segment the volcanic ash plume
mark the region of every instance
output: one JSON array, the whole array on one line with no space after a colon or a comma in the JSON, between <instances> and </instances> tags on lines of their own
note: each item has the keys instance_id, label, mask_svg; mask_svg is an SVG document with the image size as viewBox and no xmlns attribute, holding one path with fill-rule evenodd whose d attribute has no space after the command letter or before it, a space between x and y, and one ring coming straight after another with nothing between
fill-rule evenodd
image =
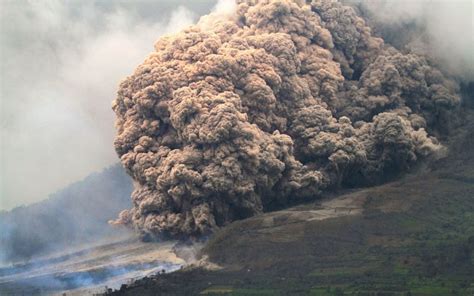
<instances>
[{"instance_id":1,"label":"volcanic ash plume","mask_svg":"<svg viewBox=\"0 0 474 296\"><path fill-rule=\"evenodd\" d=\"M266 210L316 196L328 187L365 185L379 182L410 168L416 161L437 155L443 148L432 135L446 129L459 102L457 86L428 64L424 57L412 54L403 54L371 35L371 31L353 9L329 0L298 1L240 0L232 17L212 14L180 34L160 39L155 46L155 51L121 85L112 109L117 114L115 147L122 163L134 180L133 209L122 212L117 223L130 224L147 236L167 235L172 236L203 235L228 222L254 215Z\"/></svg>"}]
</instances>

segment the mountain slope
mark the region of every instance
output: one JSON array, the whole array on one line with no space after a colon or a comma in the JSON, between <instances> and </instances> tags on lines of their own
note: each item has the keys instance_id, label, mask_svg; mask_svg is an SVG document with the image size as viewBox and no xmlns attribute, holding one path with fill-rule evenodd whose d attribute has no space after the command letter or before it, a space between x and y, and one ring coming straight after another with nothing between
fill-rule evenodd
<instances>
[{"instance_id":1,"label":"mountain slope","mask_svg":"<svg viewBox=\"0 0 474 296\"><path fill-rule=\"evenodd\" d=\"M219 265L221 269L190 268L184 271L139 281L114 293L118 295L337 295L356 293L367 295L383 291L387 295L472 295L474 291L473 281L474 271L474 160L474 127L469 125L458 137L457 143L451 147L449 156L437 162L422 172L382 186L349 192L333 199L266 214L230 224L212 237L201 253L213 263Z\"/></svg>"},{"instance_id":2,"label":"mountain slope","mask_svg":"<svg viewBox=\"0 0 474 296\"><path fill-rule=\"evenodd\" d=\"M130 206L130 196L132 188L131 181L119 164L105 169L101 172L92 174L83 180L72 185L50 196L47 200L31 205L16 208L11 211L0 213L0 261L11 262L27 260L32 257L68 247L98 240L106 236L117 234L119 231L107 225L107 221L116 217L121 210Z\"/></svg>"}]
</instances>

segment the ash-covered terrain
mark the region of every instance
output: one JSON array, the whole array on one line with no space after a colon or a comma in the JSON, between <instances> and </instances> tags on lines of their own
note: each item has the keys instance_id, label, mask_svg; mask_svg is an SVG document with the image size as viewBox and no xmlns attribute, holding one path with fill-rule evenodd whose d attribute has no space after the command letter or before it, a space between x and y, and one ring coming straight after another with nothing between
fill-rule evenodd
<instances>
[{"instance_id":1,"label":"ash-covered terrain","mask_svg":"<svg viewBox=\"0 0 474 296\"><path fill-rule=\"evenodd\" d=\"M103 293L110 289L117 289L135 279L177 270L196 259L191 255L181 259L174 254L175 241L144 243L132 231L109 226L108 221L118 215L122 208L130 205L130 196L132 189L132 183L121 166L117 164L92 175L53 194L47 200L31 205L20 207L8 212L0 213L0 295L69 295L90 295Z\"/></svg>"},{"instance_id":2,"label":"ash-covered terrain","mask_svg":"<svg viewBox=\"0 0 474 296\"><path fill-rule=\"evenodd\" d=\"M2 295L65 295L92 295L106 292L113 289L118 289L122 285L143 277L162 273L171 272L181 268L187 263L175 255L173 251L174 242L169 242L157 244L148 244L138 241L137 238L122 236L121 239L99 241L94 244L89 244L62 252L56 252L51 256L38 257L25 263L6 267L0 267L0 290Z\"/></svg>"}]
</instances>

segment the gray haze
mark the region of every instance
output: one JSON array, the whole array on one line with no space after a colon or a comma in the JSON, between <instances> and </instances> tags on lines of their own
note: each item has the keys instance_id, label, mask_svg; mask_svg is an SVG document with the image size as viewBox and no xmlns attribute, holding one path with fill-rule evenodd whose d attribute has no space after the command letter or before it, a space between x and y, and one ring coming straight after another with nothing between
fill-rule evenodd
<instances>
[{"instance_id":1,"label":"gray haze","mask_svg":"<svg viewBox=\"0 0 474 296\"><path fill-rule=\"evenodd\" d=\"M34 202L47 197L51 193L68 184L117 161L117 157L112 144L114 136L114 117L110 107L120 80L131 74L133 70L153 49L153 44L160 35L176 32L196 21L200 15L206 14L214 4L213 0L195 1L31 1L0 1L0 82L1 111L0 128L0 210Z\"/></svg>"}]
</instances>

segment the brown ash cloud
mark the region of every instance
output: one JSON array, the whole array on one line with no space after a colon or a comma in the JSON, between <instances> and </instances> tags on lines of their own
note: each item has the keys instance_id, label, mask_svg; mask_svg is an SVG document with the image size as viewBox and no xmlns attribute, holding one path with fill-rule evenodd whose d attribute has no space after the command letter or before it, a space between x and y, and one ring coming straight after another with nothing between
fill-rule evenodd
<instances>
[{"instance_id":1,"label":"brown ash cloud","mask_svg":"<svg viewBox=\"0 0 474 296\"><path fill-rule=\"evenodd\" d=\"M197 24L178 34L162 38L155 44L155 50L133 74L121 83L113 108L117 116L115 147L123 165L134 181L133 208L122 212L116 223L131 225L147 236L195 236L204 235L229 222L258 214L273 208L318 197L322 191L341 186L355 186L375 184L407 171L418 162L440 155L444 149L436 137L449 128L460 102L458 86L430 64L424 56L401 52L373 36L370 29L352 8L330 0L297 1L238 0L235 14L224 17L216 13L205 17Z\"/></svg>"}]
</instances>

